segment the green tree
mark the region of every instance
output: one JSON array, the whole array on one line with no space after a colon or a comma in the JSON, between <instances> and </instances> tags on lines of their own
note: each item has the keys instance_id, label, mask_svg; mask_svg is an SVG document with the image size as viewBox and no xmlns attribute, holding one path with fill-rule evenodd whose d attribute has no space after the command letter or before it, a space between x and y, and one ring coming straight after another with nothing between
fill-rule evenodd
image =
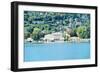
<instances>
[{"instance_id":1,"label":"green tree","mask_svg":"<svg viewBox=\"0 0 100 73\"><path fill-rule=\"evenodd\" d=\"M34 40L38 41L40 38L40 36L39 35L41 30L38 28L34 28L32 34L33 41Z\"/></svg>"},{"instance_id":2,"label":"green tree","mask_svg":"<svg viewBox=\"0 0 100 73\"><path fill-rule=\"evenodd\" d=\"M30 33L28 32L24 32L24 39L28 39L26 38L30 37Z\"/></svg>"},{"instance_id":3,"label":"green tree","mask_svg":"<svg viewBox=\"0 0 100 73\"><path fill-rule=\"evenodd\" d=\"M90 38L90 22L88 22L84 24L86 27L86 32L87 30L86 35L87 33L86 38Z\"/></svg>"},{"instance_id":4,"label":"green tree","mask_svg":"<svg viewBox=\"0 0 100 73\"><path fill-rule=\"evenodd\" d=\"M76 32L78 36L78 37L82 38L86 38L87 34L86 26L81 26L77 28Z\"/></svg>"}]
</instances>

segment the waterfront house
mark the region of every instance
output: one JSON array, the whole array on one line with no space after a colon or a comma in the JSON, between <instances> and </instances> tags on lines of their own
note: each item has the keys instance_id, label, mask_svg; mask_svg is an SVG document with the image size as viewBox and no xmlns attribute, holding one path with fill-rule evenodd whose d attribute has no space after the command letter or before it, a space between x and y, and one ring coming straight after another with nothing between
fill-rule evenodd
<instances>
[{"instance_id":1,"label":"waterfront house","mask_svg":"<svg viewBox=\"0 0 100 73\"><path fill-rule=\"evenodd\" d=\"M63 41L64 40L63 36L61 32L56 32L54 33L45 35L43 39L43 40L48 42L59 41Z\"/></svg>"},{"instance_id":2,"label":"waterfront house","mask_svg":"<svg viewBox=\"0 0 100 73\"><path fill-rule=\"evenodd\" d=\"M54 40L54 38L52 34L48 34L44 36L43 40L47 42L50 42Z\"/></svg>"}]
</instances>

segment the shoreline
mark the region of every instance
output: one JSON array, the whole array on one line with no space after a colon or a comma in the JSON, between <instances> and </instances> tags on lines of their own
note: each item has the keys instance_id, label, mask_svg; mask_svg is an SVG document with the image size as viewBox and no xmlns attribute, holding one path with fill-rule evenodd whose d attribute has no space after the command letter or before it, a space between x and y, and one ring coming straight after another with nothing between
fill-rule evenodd
<instances>
[{"instance_id":1,"label":"shoreline","mask_svg":"<svg viewBox=\"0 0 100 73\"><path fill-rule=\"evenodd\" d=\"M78 40L76 42L76 40L64 41L53 41L55 42L47 41L31 41L33 42L25 41L24 39L24 43L28 43L37 44L41 44L54 43L65 43L63 42L72 43L85 43L90 42L90 39L82 39Z\"/></svg>"}]
</instances>

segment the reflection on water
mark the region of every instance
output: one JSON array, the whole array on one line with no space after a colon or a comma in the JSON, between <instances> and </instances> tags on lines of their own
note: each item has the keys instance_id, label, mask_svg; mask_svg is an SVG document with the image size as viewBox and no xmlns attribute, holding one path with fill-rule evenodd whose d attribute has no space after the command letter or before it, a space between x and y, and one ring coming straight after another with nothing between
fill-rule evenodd
<instances>
[{"instance_id":1,"label":"reflection on water","mask_svg":"<svg viewBox=\"0 0 100 73\"><path fill-rule=\"evenodd\" d=\"M71 43L66 42L62 43L51 43L43 44L39 44L25 43L24 46L24 60L25 62L34 61L46 61L61 60L69 60L82 59L86 59L90 58L90 42L80 43L76 42L78 43Z\"/></svg>"}]
</instances>

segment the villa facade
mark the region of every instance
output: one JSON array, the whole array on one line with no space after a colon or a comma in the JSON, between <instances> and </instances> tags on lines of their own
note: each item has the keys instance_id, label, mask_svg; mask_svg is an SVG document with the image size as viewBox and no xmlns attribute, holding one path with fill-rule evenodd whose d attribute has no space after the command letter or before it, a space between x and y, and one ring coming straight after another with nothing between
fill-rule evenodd
<instances>
[{"instance_id":1,"label":"villa facade","mask_svg":"<svg viewBox=\"0 0 100 73\"><path fill-rule=\"evenodd\" d=\"M64 41L63 33L59 32L55 32L55 33L45 35L43 39L43 40L48 42L59 41ZM70 36L68 34L65 35Z\"/></svg>"}]
</instances>

